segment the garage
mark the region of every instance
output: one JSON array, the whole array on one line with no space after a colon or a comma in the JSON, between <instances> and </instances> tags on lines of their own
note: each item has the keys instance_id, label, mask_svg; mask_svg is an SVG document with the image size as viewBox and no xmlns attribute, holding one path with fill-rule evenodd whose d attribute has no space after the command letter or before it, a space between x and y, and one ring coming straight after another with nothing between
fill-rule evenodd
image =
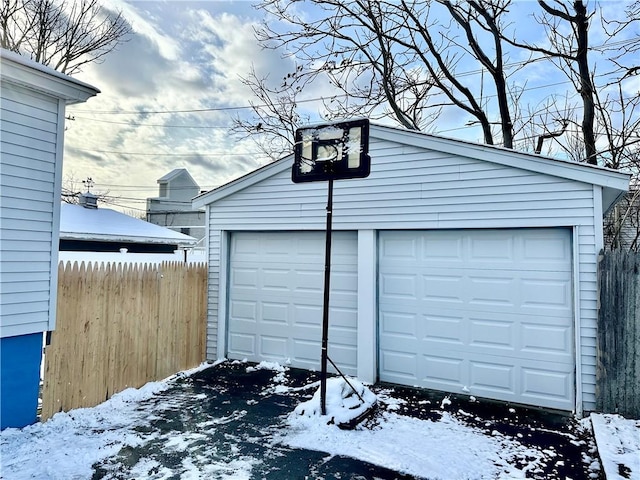
<instances>
[{"instance_id":1,"label":"garage","mask_svg":"<svg viewBox=\"0 0 640 480\"><path fill-rule=\"evenodd\" d=\"M571 245L570 231L566 229L510 229L504 230L395 231L379 232L379 264L380 380L507 401L565 409L572 408L574 375Z\"/></svg>"},{"instance_id":2,"label":"garage","mask_svg":"<svg viewBox=\"0 0 640 480\"><path fill-rule=\"evenodd\" d=\"M228 355L230 359L286 362L295 367L319 370L322 315L325 237L324 232L238 232L231 236L230 254L229 327ZM355 232L337 232L333 237L331 289L330 357L346 373L356 375L357 244Z\"/></svg>"},{"instance_id":3,"label":"garage","mask_svg":"<svg viewBox=\"0 0 640 480\"><path fill-rule=\"evenodd\" d=\"M581 413L596 408L598 301L598 254L603 247L603 218L628 188L630 176L601 167L370 123L369 136L370 176L335 181L333 211L334 250L331 300L329 354L348 373L365 382L381 381L494 400ZM319 370L322 306L324 241L328 187L326 182L293 183L293 154L195 198L192 206L206 209L209 262L207 359L225 358L274 361Z\"/></svg>"}]
</instances>

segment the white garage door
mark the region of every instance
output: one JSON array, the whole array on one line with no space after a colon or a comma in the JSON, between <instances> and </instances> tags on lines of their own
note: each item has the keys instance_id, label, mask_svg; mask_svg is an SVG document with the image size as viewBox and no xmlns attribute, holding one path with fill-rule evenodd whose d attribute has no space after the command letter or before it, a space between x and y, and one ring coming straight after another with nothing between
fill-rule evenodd
<instances>
[{"instance_id":1,"label":"white garage door","mask_svg":"<svg viewBox=\"0 0 640 480\"><path fill-rule=\"evenodd\" d=\"M292 366L320 370L325 238L324 232L239 232L231 234L228 336L228 357L234 359L247 359L251 361L290 361ZM332 239L332 260L329 356L345 373L356 375L357 310L357 237L355 232L334 232Z\"/></svg>"},{"instance_id":2,"label":"white garage door","mask_svg":"<svg viewBox=\"0 0 640 480\"><path fill-rule=\"evenodd\" d=\"M515 229L511 230L401 231L380 232L379 240L379 373L380 380L527 404L570 410L574 407L574 379L571 236L568 229Z\"/></svg>"}]
</instances>

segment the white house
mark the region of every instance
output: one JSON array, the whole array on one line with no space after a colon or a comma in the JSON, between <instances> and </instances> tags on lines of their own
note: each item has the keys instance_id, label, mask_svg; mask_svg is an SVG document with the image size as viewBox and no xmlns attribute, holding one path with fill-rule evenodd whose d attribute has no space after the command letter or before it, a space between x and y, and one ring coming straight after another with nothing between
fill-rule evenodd
<instances>
[{"instance_id":1,"label":"white house","mask_svg":"<svg viewBox=\"0 0 640 480\"><path fill-rule=\"evenodd\" d=\"M569 411L595 409L597 285L597 255L603 244L603 215L628 188L629 177L616 171L372 124L370 130L371 176L335 182L329 356L347 373L369 382L382 381ZM209 297L207 357L289 362L296 367L319 369L323 275L325 214L327 186L324 182L294 184L291 180L292 155L193 199L194 207L206 207L209 249Z\"/></svg>"},{"instance_id":2,"label":"white house","mask_svg":"<svg viewBox=\"0 0 640 480\"><path fill-rule=\"evenodd\" d=\"M159 197L147 198L147 208L146 217L147 221L157 225L165 226L175 231L189 235L199 240L203 238L205 233L205 227L204 211L193 209L191 200L201 192L199 186L185 168L179 168L173 170L157 180L159 187Z\"/></svg>"},{"instance_id":3,"label":"white house","mask_svg":"<svg viewBox=\"0 0 640 480\"><path fill-rule=\"evenodd\" d=\"M97 89L11 52L0 49L0 320L0 428L24 426L35 421L37 405L43 338L43 333L55 329L57 278L57 259L65 106L70 104L83 102L100 92Z\"/></svg>"}]
</instances>

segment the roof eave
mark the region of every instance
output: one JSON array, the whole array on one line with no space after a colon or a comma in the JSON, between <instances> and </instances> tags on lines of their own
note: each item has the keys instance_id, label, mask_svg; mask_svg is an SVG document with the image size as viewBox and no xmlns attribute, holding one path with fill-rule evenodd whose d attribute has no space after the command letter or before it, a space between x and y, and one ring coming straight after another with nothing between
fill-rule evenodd
<instances>
[{"instance_id":1,"label":"roof eave","mask_svg":"<svg viewBox=\"0 0 640 480\"><path fill-rule=\"evenodd\" d=\"M100 90L93 86L75 79L46 66L40 64L13 52L0 48L0 62L3 66L0 70L0 77L3 82L29 88L64 100L66 104L81 103L98 94Z\"/></svg>"},{"instance_id":2,"label":"roof eave","mask_svg":"<svg viewBox=\"0 0 640 480\"><path fill-rule=\"evenodd\" d=\"M195 197L192 201L193 208L201 209L214 202L230 194L248 187L258 182L275 174L290 168L293 157L293 153L272 163L266 165L244 175L228 183Z\"/></svg>"},{"instance_id":3,"label":"roof eave","mask_svg":"<svg viewBox=\"0 0 640 480\"><path fill-rule=\"evenodd\" d=\"M100 241L109 242L126 242L130 243L161 244L167 244L185 246L192 246L197 243L197 239L186 239L166 238L142 236L112 235L108 234L92 234L72 232L67 232L61 231L59 238L63 240Z\"/></svg>"}]
</instances>

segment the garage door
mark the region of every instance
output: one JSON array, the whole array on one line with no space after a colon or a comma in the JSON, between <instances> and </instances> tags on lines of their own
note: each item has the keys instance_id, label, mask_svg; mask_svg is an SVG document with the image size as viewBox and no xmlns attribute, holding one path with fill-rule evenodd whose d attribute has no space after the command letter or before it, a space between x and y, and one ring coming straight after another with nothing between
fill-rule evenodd
<instances>
[{"instance_id":1,"label":"garage door","mask_svg":"<svg viewBox=\"0 0 640 480\"><path fill-rule=\"evenodd\" d=\"M228 334L228 357L234 359L247 359L251 361L266 361L288 362L295 367L320 370L320 354L323 294L325 236L323 232L239 232L231 235L230 252L230 272ZM330 311L329 356L346 373L356 375L357 275L357 237L355 232L334 232L332 246L331 307Z\"/></svg>"},{"instance_id":2,"label":"garage door","mask_svg":"<svg viewBox=\"0 0 640 480\"><path fill-rule=\"evenodd\" d=\"M574 366L573 341L571 235L568 229L516 229L512 230L402 231L381 232L379 238L379 374L380 380L527 404L570 410L574 407Z\"/></svg>"}]
</instances>

